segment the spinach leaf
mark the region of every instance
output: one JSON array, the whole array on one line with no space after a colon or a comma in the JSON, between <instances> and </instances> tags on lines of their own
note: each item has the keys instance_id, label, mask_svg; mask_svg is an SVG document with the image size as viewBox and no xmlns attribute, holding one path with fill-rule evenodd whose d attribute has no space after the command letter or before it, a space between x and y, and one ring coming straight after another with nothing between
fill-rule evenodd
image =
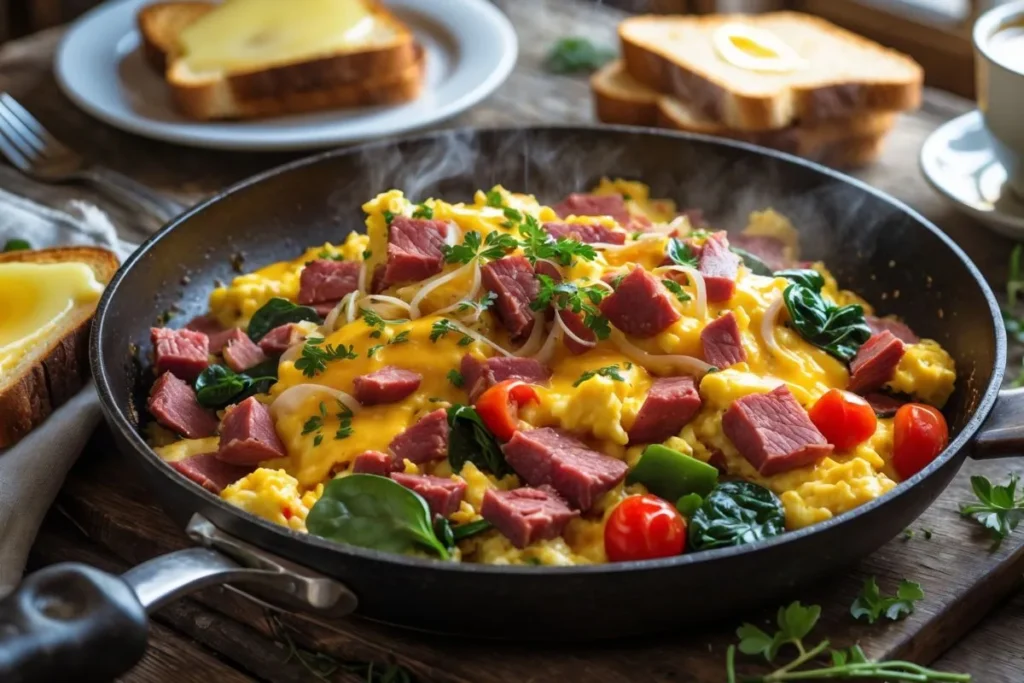
<instances>
[{"instance_id":1,"label":"spinach leaf","mask_svg":"<svg viewBox=\"0 0 1024 683\"><path fill-rule=\"evenodd\" d=\"M763 276L771 276L774 274L772 269L760 258L754 254L744 249L734 246L729 246L731 251L741 258L744 264L753 274Z\"/></svg>"},{"instance_id":2,"label":"spinach leaf","mask_svg":"<svg viewBox=\"0 0 1024 683\"><path fill-rule=\"evenodd\" d=\"M281 325L306 321L311 321L320 324L322 320L318 313L312 308L307 306L300 306L282 298L276 297L270 300L254 313L250 320L247 333L252 341L257 342L271 330Z\"/></svg>"},{"instance_id":3,"label":"spinach leaf","mask_svg":"<svg viewBox=\"0 0 1024 683\"><path fill-rule=\"evenodd\" d=\"M812 269L786 269L773 272L776 277L783 277L790 280L795 283L801 285L810 289L817 293L824 287L825 281L822 274Z\"/></svg>"},{"instance_id":4,"label":"spinach leaf","mask_svg":"<svg viewBox=\"0 0 1024 683\"><path fill-rule=\"evenodd\" d=\"M741 545L776 536L784 532L785 519L783 507L778 497L766 488L749 482L735 481L719 484L704 500L701 506L691 517L689 525L689 543L694 549L699 550Z\"/></svg>"},{"instance_id":5,"label":"spinach leaf","mask_svg":"<svg viewBox=\"0 0 1024 683\"><path fill-rule=\"evenodd\" d=\"M396 553L408 553L415 550L426 549L435 553L442 559L448 559L449 553L434 532L428 505L421 496L388 478L370 474L355 474L333 480L327 484L321 497L310 510L306 522L309 533L337 542Z\"/></svg>"},{"instance_id":6,"label":"spinach leaf","mask_svg":"<svg viewBox=\"0 0 1024 683\"><path fill-rule=\"evenodd\" d=\"M267 390L269 383L276 380L277 368L277 361L272 359L251 368L249 373L236 373L226 366L220 365L210 365L200 373L194 384L197 400L203 407L217 409L232 403L236 403L251 395Z\"/></svg>"},{"instance_id":7,"label":"spinach leaf","mask_svg":"<svg viewBox=\"0 0 1024 683\"><path fill-rule=\"evenodd\" d=\"M488 471L499 477L512 473L495 437L491 434L474 408L468 405L456 404L447 409L447 415L449 427L449 461L454 472L459 473L466 462L472 462L482 470Z\"/></svg>"},{"instance_id":8,"label":"spinach leaf","mask_svg":"<svg viewBox=\"0 0 1024 683\"><path fill-rule=\"evenodd\" d=\"M468 523L459 525L452 527L452 531L453 537L456 542L475 535L484 532L493 528L492 524L486 520L481 519Z\"/></svg>"},{"instance_id":9,"label":"spinach leaf","mask_svg":"<svg viewBox=\"0 0 1024 683\"><path fill-rule=\"evenodd\" d=\"M31 250L32 246L27 240L14 238L7 241L4 245L2 251L4 253L8 252L26 250Z\"/></svg>"},{"instance_id":10,"label":"spinach leaf","mask_svg":"<svg viewBox=\"0 0 1024 683\"><path fill-rule=\"evenodd\" d=\"M849 362L863 343L871 337L871 331L865 320L862 306L854 304L838 307L824 299L819 293L803 285L794 282L786 287L783 296L792 325L804 339L842 361Z\"/></svg>"}]
</instances>

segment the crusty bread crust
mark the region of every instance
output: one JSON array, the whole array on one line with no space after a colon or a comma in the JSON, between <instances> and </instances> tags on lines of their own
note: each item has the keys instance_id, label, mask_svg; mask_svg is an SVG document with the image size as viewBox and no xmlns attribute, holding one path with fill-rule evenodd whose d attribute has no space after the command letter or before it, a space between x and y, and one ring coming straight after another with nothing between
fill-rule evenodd
<instances>
[{"instance_id":1,"label":"crusty bread crust","mask_svg":"<svg viewBox=\"0 0 1024 683\"><path fill-rule=\"evenodd\" d=\"M847 118L867 110L905 111L917 108L921 100L923 72L910 58L895 51L886 49L817 17L794 12L780 12L773 15L813 25L839 43L870 45L911 66L916 76L902 81L867 81L821 82L809 87L794 85L770 94L744 93L727 82L721 82L694 66L679 62L659 45L645 43L630 29L639 22L659 21L658 17L642 16L625 20L618 27L625 67L635 79L657 90L683 99L707 116L731 128L752 131L772 130L789 126L795 122L808 123L837 118ZM722 14L687 18L711 31L723 21Z\"/></svg>"},{"instance_id":2,"label":"crusty bread crust","mask_svg":"<svg viewBox=\"0 0 1024 683\"><path fill-rule=\"evenodd\" d=\"M90 327L95 306L88 306L72 312L56 334L46 340L44 349L35 353L36 358L15 368L16 372L0 381L0 449L12 445L41 423L83 387L89 376L88 349ZM66 247L29 251L20 251L0 254L0 263L21 262L53 263L58 262L80 262L88 264L101 282L108 282L118 267L117 257L107 250L90 247Z\"/></svg>"},{"instance_id":3,"label":"crusty bread crust","mask_svg":"<svg viewBox=\"0 0 1024 683\"><path fill-rule=\"evenodd\" d=\"M138 27L142 40L143 55L152 68L162 75L166 72L167 66L173 59L177 50L176 43L178 33L186 26L211 10L216 6L212 3L203 1L175 0L145 6L139 12L136 18Z\"/></svg>"}]
</instances>

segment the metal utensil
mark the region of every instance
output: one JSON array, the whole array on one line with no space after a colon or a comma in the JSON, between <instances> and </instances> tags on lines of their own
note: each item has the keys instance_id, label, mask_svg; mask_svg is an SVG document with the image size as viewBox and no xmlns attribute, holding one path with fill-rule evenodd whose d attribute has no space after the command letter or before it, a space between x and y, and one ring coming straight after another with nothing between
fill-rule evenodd
<instances>
[{"instance_id":1,"label":"metal utensil","mask_svg":"<svg viewBox=\"0 0 1024 683\"><path fill-rule=\"evenodd\" d=\"M113 199L131 209L143 211L165 223L183 212L186 207L117 172L88 162L53 136L19 103L7 93L0 91L0 151L14 167L36 180L47 183L86 182L105 192Z\"/></svg>"}]
</instances>

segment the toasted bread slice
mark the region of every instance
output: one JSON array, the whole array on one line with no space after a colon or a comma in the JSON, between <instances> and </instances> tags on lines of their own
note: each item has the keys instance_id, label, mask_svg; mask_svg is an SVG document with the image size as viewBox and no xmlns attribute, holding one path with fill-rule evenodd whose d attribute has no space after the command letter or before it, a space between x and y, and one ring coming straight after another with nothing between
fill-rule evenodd
<instances>
[{"instance_id":1,"label":"toasted bread slice","mask_svg":"<svg viewBox=\"0 0 1024 683\"><path fill-rule=\"evenodd\" d=\"M179 53L178 37L182 30L215 7L212 2L196 1L168 1L146 6L137 14L137 23L142 39L143 53L148 63L162 75L166 72L167 66Z\"/></svg>"},{"instance_id":2,"label":"toasted bread slice","mask_svg":"<svg viewBox=\"0 0 1024 683\"><path fill-rule=\"evenodd\" d=\"M175 102L184 115L201 120L262 117L337 107L394 104L414 99L421 92L425 54L408 27L374 0L334 0L360 29L317 32L317 40L305 40L305 33L324 21L323 15L301 15L302 8L274 0L234 0L228 6L234 15L199 10L184 2L158 3L140 13L139 23L150 28L145 42L162 55L167 64L165 76ZM273 21L281 11L291 12L282 22ZM303 0L311 6L321 0Z\"/></svg>"},{"instance_id":3,"label":"toasted bread slice","mask_svg":"<svg viewBox=\"0 0 1024 683\"><path fill-rule=\"evenodd\" d=\"M9 446L18 441L82 388L88 378L88 342L90 326L96 302L76 306L61 317L50 331L26 353L16 360L14 365L0 373L0 448ZM117 257L111 251L90 247L68 247L26 251L18 251L0 254L0 265L15 262L49 263L74 262L87 264L93 271L97 280L106 285L119 266Z\"/></svg>"},{"instance_id":4,"label":"toasted bread slice","mask_svg":"<svg viewBox=\"0 0 1024 683\"><path fill-rule=\"evenodd\" d=\"M916 108L920 104L923 69L909 57L844 30L820 18L794 12L777 12L757 15L643 16L628 18L618 26L626 69L635 79L663 93L678 96L710 119L736 130L765 131L830 119L849 118L867 111L902 111ZM803 65L783 72L755 71L723 59L715 47L715 34L725 24L740 24L767 31L803 59Z\"/></svg>"},{"instance_id":5,"label":"toasted bread slice","mask_svg":"<svg viewBox=\"0 0 1024 683\"><path fill-rule=\"evenodd\" d=\"M896 114L889 112L870 112L848 119L833 119L814 124L790 126L779 130L752 132L735 130L709 119L678 98L662 95L631 77L620 62L613 62L600 69L591 79L597 117L607 123L653 126L735 139L781 150L841 167L863 165L865 159L874 158L864 149L879 151L881 139L890 131L895 122ZM855 163L844 163L848 157Z\"/></svg>"}]
</instances>

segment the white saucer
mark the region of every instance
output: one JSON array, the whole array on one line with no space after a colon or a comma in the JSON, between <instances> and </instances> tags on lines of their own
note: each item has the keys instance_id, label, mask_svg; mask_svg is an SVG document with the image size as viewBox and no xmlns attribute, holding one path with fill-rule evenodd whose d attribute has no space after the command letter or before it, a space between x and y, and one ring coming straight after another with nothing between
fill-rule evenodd
<instances>
[{"instance_id":1,"label":"white saucer","mask_svg":"<svg viewBox=\"0 0 1024 683\"><path fill-rule=\"evenodd\" d=\"M920 153L920 166L925 177L931 185L964 212L980 220L1000 234L1015 239L1024 239L1024 200L1015 196L1006 184L1007 176L1005 169L996 159L991 149L989 134L984 126L981 112L973 111L948 122L931 134L925 142Z\"/></svg>"},{"instance_id":2,"label":"white saucer","mask_svg":"<svg viewBox=\"0 0 1024 683\"><path fill-rule=\"evenodd\" d=\"M433 124L455 115L479 102L503 83L514 66L518 50L516 34L507 18L487 0L389 0L388 7L411 27L426 51L427 71L422 95L416 101L394 107L371 107L239 122L199 122L184 118L174 110L162 78L147 65L142 57L135 20L139 8L153 0L122 0L101 5L78 20L62 40L55 59L55 75L62 90L77 106L108 124L139 135L192 146L236 150L290 150L318 148L391 135Z\"/></svg>"}]
</instances>

